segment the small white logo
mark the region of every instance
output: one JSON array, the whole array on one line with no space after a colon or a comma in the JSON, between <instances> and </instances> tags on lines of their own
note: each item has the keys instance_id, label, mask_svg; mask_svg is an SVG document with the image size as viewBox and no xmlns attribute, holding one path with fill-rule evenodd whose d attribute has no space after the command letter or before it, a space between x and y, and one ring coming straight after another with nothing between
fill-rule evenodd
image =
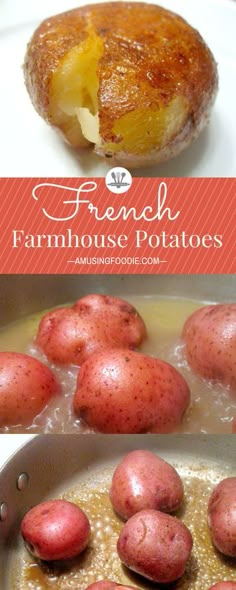
<instances>
[{"instance_id":1,"label":"small white logo","mask_svg":"<svg viewBox=\"0 0 236 590\"><path fill-rule=\"evenodd\" d=\"M129 171L122 167L113 167L106 175L105 182L107 187L112 193L119 194L124 193L128 191L132 184L132 177Z\"/></svg>"}]
</instances>

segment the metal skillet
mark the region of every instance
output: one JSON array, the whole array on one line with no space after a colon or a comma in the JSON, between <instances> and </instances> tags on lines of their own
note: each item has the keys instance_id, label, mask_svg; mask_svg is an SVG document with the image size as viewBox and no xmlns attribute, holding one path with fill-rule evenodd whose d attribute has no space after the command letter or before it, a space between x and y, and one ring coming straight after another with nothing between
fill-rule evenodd
<instances>
[{"instance_id":1,"label":"metal skillet","mask_svg":"<svg viewBox=\"0 0 236 590\"><path fill-rule=\"evenodd\" d=\"M191 530L194 540L193 552L185 574L181 580L171 586L171 590L206 590L217 581L236 579L236 569L234 561L223 557L213 548L207 527L206 508L211 489L222 479L236 474L235 449L235 436L175 435L92 435L39 435L19 450L0 471L0 499L1 509L0 534L0 590L85 590L89 584L98 579L108 579L147 589L159 589L159 585L147 583L139 576L130 573L120 564L116 551L116 542L123 522L113 513L108 494L112 472L122 456L131 450L139 448L152 450L175 466L183 479L185 487L185 503L178 515ZM78 504L87 512L93 527L89 547L81 557L62 566L57 564L40 564L30 558L19 535L20 521L29 508L46 499L63 497Z\"/></svg>"},{"instance_id":2,"label":"metal skillet","mask_svg":"<svg viewBox=\"0 0 236 590\"><path fill-rule=\"evenodd\" d=\"M148 296L156 295L166 297L178 297L191 298L201 301L224 302L231 302L235 300L236 282L236 275L170 275L145 275L145 280L143 275L81 275L77 276L71 275L1 275L0 280L0 327L29 314L58 305L67 303L92 292L101 293L106 293L119 296L139 295Z\"/></svg>"}]
</instances>

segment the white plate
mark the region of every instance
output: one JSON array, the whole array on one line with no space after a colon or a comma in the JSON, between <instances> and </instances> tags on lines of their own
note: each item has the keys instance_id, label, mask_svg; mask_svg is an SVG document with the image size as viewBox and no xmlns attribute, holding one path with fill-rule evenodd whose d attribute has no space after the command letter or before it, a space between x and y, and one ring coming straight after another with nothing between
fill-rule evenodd
<instances>
[{"instance_id":1,"label":"white plate","mask_svg":"<svg viewBox=\"0 0 236 590\"><path fill-rule=\"evenodd\" d=\"M42 0L38 3L27 0L0 0L0 25L1 79L0 102L1 124L1 149L0 176L65 176L69 177L88 176L105 176L109 166L89 150L79 153L69 148L61 139L54 130L47 126L34 110L24 86L22 68L26 45L29 39L40 20L52 14L87 3L83 1L51 0ZM235 115L236 93L236 46L235 42L236 22L236 3L232 0L159 0L159 4L182 15L192 25L198 29L212 50L219 65L220 88L209 125L196 142L178 157L164 164L149 168L141 168L135 172L135 176L225 176L236 176L236 119Z\"/></svg>"}]
</instances>

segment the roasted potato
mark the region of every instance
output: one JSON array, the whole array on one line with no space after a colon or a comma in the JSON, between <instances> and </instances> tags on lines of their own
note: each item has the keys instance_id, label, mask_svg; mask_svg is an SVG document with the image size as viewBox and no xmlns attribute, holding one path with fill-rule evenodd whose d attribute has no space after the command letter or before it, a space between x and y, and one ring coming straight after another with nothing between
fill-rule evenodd
<instances>
[{"instance_id":1,"label":"roasted potato","mask_svg":"<svg viewBox=\"0 0 236 590\"><path fill-rule=\"evenodd\" d=\"M140 345L146 336L145 324L135 308L125 300L112 296L92 294L79 299L72 307L59 308L49 312L41 320L36 338L36 343L44 352L49 359L58 364L68 364L81 365L94 352L108 349L121 348L133 349Z\"/></svg>"},{"instance_id":2,"label":"roasted potato","mask_svg":"<svg viewBox=\"0 0 236 590\"><path fill-rule=\"evenodd\" d=\"M24 67L25 82L34 107L45 120L59 129L70 144L77 148L93 144L97 154L109 158L110 163L136 167L163 161L176 155L190 144L207 123L218 85L217 70L213 56L198 32L179 16L155 5L135 2L105 2L81 7L45 20L35 32L28 46Z\"/></svg>"},{"instance_id":3,"label":"roasted potato","mask_svg":"<svg viewBox=\"0 0 236 590\"><path fill-rule=\"evenodd\" d=\"M109 350L99 353L94 353L82 366L78 375L77 386L74 397L74 410L77 416L83 419L85 423L97 431L108 433L140 433L148 431L162 433L174 431L180 424L183 416L190 403L190 394L188 386L181 374L172 366L162 361L137 352L122 350Z\"/></svg>"},{"instance_id":4,"label":"roasted potato","mask_svg":"<svg viewBox=\"0 0 236 590\"><path fill-rule=\"evenodd\" d=\"M0 352L0 426L21 425L29 425L36 416L40 413L50 400L52 396L60 392L60 386L57 382L51 370L41 362L30 356L24 354L13 352Z\"/></svg>"},{"instance_id":5,"label":"roasted potato","mask_svg":"<svg viewBox=\"0 0 236 590\"><path fill-rule=\"evenodd\" d=\"M146 509L153 509L168 513L175 512L181 505L183 498L183 484L176 470L168 463L150 451L144 450L137 450L131 452L126 455L116 468L113 474L110 492L110 498L114 509L122 518L127 519L141 510Z\"/></svg>"},{"instance_id":6,"label":"roasted potato","mask_svg":"<svg viewBox=\"0 0 236 590\"><path fill-rule=\"evenodd\" d=\"M236 476L222 480L213 491L210 497L208 507L208 523L213 544L224 555L236 558Z\"/></svg>"},{"instance_id":7,"label":"roasted potato","mask_svg":"<svg viewBox=\"0 0 236 590\"><path fill-rule=\"evenodd\" d=\"M185 570L192 548L193 543L191 534L187 527L180 521L174 517L155 510L142 510L130 518L125 524L120 534L117 545L118 554L121 560L127 567L152 581L162 583L170 583L176 580L182 576Z\"/></svg>"},{"instance_id":8,"label":"roasted potato","mask_svg":"<svg viewBox=\"0 0 236 590\"><path fill-rule=\"evenodd\" d=\"M186 352L187 360L192 370L204 378L227 385L236 391L236 304L219 304L206 306L194 312L186 321L183 330L183 338L186 344Z\"/></svg>"},{"instance_id":9,"label":"roasted potato","mask_svg":"<svg viewBox=\"0 0 236 590\"><path fill-rule=\"evenodd\" d=\"M90 524L88 519L84 512L76 505L70 502L63 500L51 500L42 503L31 509L25 516L21 524L21 533L27 548L32 555L43 560L49 561L69 559L78 555L87 547L89 541L90 531Z\"/></svg>"}]
</instances>

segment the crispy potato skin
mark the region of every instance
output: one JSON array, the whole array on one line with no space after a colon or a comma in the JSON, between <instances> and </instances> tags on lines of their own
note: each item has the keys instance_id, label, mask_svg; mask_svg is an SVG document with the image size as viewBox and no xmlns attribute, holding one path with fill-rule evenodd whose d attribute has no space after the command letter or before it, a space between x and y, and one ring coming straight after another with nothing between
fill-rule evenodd
<instances>
[{"instance_id":1,"label":"crispy potato skin","mask_svg":"<svg viewBox=\"0 0 236 590\"><path fill-rule=\"evenodd\" d=\"M143 509L153 509L168 513L175 512L181 505L183 498L183 484L176 470L168 463L150 451L142 450L137 450L127 454L116 468L113 474L110 492L110 499L114 509L122 518L127 519Z\"/></svg>"},{"instance_id":2,"label":"crispy potato skin","mask_svg":"<svg viewBox=\"0 0 236 590\"><path fill-rule=\"evenodd\" d=\"M133 349L139 346L146 336L146 330L144 322L134 307L124 300L113 296L91 294L77 301L72 307L55 309L44 316L40 322L36 339L36 343L52 361L58 364L73 364L79 366L94 352L108 349L121 348Z\"/></svg>"},{"instance_id":3,"label":"crispy potato skin","mask_svg":"<svg viewBox=\"0 0 236 590\"><path fill-rule=\"evenodd\" d=\"M86 33L85 29L86 23L86 15L83 10L79 9L52 17L44 21L35 32L31 40L28 45L24 66L24 72L26 85L33 104L35 108L41 116L50 122L50 119L48 111L50 99L50 85L52 76L61 60L71 48L78 44L86 38Z\"/></svg>"},{"instance_id":4,"label":"crispy potato skin","mask_svg":"<svg viewBox=\"0 0 236 590\"><path fill-rule=\"evenodd\" d=\"M47 561L68 559L79 555L88 545L90 533L90 523L85 513L76 505L70 502L63 500L50 500L37 505L30 510L25 516L21 524L21 533L28 549L34 556Z\"/></svg>"},{"instance_id":5,"label":"crispy potato skin","mask_svg":"<svg viewBox=\"0 0 236 590\"><path fill-rule=\"evenodd\" d=\"M166 433L174 431L180 424L183 416L190 403L190 394L188 386L181 374L168 363L139 353L120 349L94 353L82 366L79 373L73 404L75 413L91 427L98 431L106 433L134 433L151 432Z\"/></svg>"},{"instance_id":6,"label":"crispy potato skin","mask_svg":"<svg viewBox=\"0 0 236 590\"><path fill-rule=\"evenodd\" d=\"M120 534L117 545L118 554L121 560L127 567L153 582L168 583L175 581L183 575L188 560L192 549L192 537L190 532L184 524L175 517L153 510L142 510L130 518L125 524Z\"/></svg>"},{"instance_id":7,"label":"crispy potato skin","mask_svg":"<svg viewBox=\"0 0 236 590\"><path fill-rule=\"evenodd\" d=\"M213 491L210 497L208 505L208 523L213 544L224 555L236 558L236 544L235 540L236 536L236 477L223 479Z\"/></svg>"},{"instance_id":8,"label":"crispy potato skin","mask_svg":"<svg viewBox=\"0 0 236 590\"><path fill-rule=\"evenodd\" d=\"M236 348L236 304L221 304L212 306L206 306L193 313L186 321L183 330L183 338L186 344L186 354L188 362L193 371L199 374L204 378L230 386L236 391L236 366L235 362Z\"/></svg>"},{"instance_id":9,"label":"crispy potato skin","mask_svg":"<svg viewBox=\"0 0 236 590\"><path fill-rule=\"evenodd\" d=\"M97 73L99 80L98 105L100 128L100 133L103 143L119 143L120 139L114 132L114 123L121 117L139 108L155 110L165 107L176 97L180 96L187 100L188 112L184 127L165 145L147 154L128 154L130 167L162 161L175 155L190 143L206 123L215 95L218 83L217 70L213 56L198 32L179 16L155 5L132 2L108 2L85 6L45 20L36 31L28 46L24 68L26 85L33 103L40 115L50 122L49 108L51 79L66 53L86 38L86 25L91 24L97 35L102 38L104 45L104 53L99 62ZM121 152L112 155L108 153L111 162L117 163L127 160L127 153ZM104 148L97 146L95 151L104 157Z\"/></svg>"},{"instance_id":10,"label":"crispy potato skin","mask_svg":"<svg viewBox=\"0 0 236 590\"><path fill-rule=\"evenodd\" d=\"M107 29L105 40L105 51L100 63L99 75L100 81L99 94L101 135L107 141L114 140L112 133L113 122L122 115L140 107L153 109L165 106L176 96L180 94L188 99L190 106L190 111L189 115L195 124L202 115L202 99L212 94L216 81L215 65L211 54L199 34L193 29L180 17L155 5L140 3L115 3L112 7L116 29L112 31L109 24L111 17L108 9L103 18L98 20L95 26L102 26Z\"/></svg>"}]
</instances>

